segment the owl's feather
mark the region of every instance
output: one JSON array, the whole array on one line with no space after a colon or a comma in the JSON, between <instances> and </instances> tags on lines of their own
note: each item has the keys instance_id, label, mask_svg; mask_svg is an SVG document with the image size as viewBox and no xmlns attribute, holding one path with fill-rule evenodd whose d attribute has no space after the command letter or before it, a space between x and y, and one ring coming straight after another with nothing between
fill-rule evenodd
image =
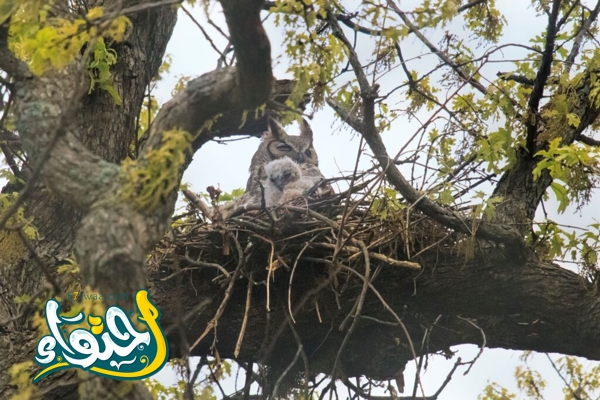
<instances>
[{"instance_id":1,"label":"owl's feather","mask_svg":"<svg viewBox=\"0 0 600 400\"><path fill-rule=\"evenodd\" d=\"M267 163L264 167L266 178L263 182L265 202L267 206L271 206L280 204L280 198L289 187L302 179L302 173L299 165L288 157L283 158L274 160Z\"/></svg>"}]
</instances>

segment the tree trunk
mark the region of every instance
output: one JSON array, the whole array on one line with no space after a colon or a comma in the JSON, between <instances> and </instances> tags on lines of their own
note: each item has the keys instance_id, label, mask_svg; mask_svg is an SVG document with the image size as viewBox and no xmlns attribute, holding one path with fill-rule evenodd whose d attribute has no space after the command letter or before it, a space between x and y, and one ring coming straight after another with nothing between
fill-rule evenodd
<instances>
[{"instance_id":1,"label":"tree trunk","mask_svg":"<svg viewBox=\"0 0 600 400\"><path fill-rule=\"evenodd\" d=\"M140 12L130 16L133 23L133 30L127 40L114 46L117 56L117 64L111 69L114 85L122 100L122 106L116 105L114 99L105 91L98 89L83 98L82 104L74 116L78 129L80 139L91 152L110 162L119 163L128 156L130 145L136 134L136 120L140 112L146 88L157 72L175 24L177 15L176 9L170 6L163 6ZM3 284L1 294L0 321L11 319L23 313L25 317L14 319L0 331L0 348L8 350L0 360L0 398L10 398L16 388L9 384L10 378L9 371L12 364L33 360L37 338L35 330L31 331L29 313L21 306L15 304L13 299L24 294L39 294L44 288L45 282L41 267L31 255L24 254L24 258L14 265L0 269L0 280ZM35 243L35 251L41 258L47 271L54 276L58 266L67 258L73 258L72 251L81 215L75 208L59 199L40 181L25 202L25 215L32 219L41 239ZM76 375L72 371L51 375L39 383L41 391ZM76 384L66 387L58 387L47 394L47 398L77 398ZM130 6L141 2L128 1L123 6ZM35 165L36 159L30 157L29 162ZM32 171L24 171L28 176Z\"/></svg>"}]
</instances>

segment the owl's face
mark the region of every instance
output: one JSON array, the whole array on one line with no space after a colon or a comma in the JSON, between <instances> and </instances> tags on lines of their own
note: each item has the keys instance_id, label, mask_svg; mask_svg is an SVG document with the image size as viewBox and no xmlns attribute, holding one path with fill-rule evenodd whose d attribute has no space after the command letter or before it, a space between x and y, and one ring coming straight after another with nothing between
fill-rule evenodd
<instances>
[{"instance_id":1,"label":"owl's face","mask_svg":"<svg viewBox=\"0 0 600 400\"><path fill-rule=\"evenodd\" d=\"M273 160L288 157L298 163L318 164L318 158L312 144L312 140L308 141L299 136L289 136L282 140L275 139L268 142L267 151Z\"/></svg>"},{"instance_id":2,"label":"owl's face","mask_svg":"<svg viewBox=\"0 0 600 400\"><path fill-rule=\"evenodd\" d=\"M287 157L284 157L270 162L265 165L264 168L268 181L282 192L288 184L298 181L301 178L302 174L300 167L298 164Z\"/></svg>"},{"instance_id":3,"label":"owl's face","mask_svg":"<svg viewBox=\"0 0 600 400\"><path fill-rule=\"evenodd\" d=\"M312 131L305 120L301 124L301 134L298 136L288 136L276 120L270 120L269 129L263 136L261 145L258 152L255 156L260 155L261 160L255 160L263 163L282 158L288 157L300 164L304 163L318 165L318 158L315 150L313 146L313 140Z\"/></svg>"}]
</instances>

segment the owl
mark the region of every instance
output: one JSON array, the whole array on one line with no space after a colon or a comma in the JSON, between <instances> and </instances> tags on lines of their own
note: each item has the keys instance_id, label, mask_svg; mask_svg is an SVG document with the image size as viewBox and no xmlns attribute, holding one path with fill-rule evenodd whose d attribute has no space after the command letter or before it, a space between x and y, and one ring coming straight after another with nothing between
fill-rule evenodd
<instances>
[{"instance_id":1,"label":"owl","mask_svg":"<svg viewBox=\"0 0 600 400\"><path fill-rule=\"evenodd\" d=\"M266 178L263 182L265 202L267 206L274 206L286 203L305 194L309 190L316 186L322 179L318 177L303 176L301 168L298 163L286 156L282 158L271 161L264 166Z\"/></svg>"},{"instance_id":2,"label":"owl","mask_svg":"<svg viewBox=\"0 0 600 400\"><path fill-rule=\"evenodd\" d=\"M286 158L295 163L300 170L300 176L297 180L302 181L299 185L307 185L309 181L312 182L311 188L324 179L324 177L318 167L318 158L313 145L313 133L306 120L302 120L299 136L288 135L277 120L269 118L267 131L262 136L260 145L252 158L249 170L250 174L244 195L233 204L226 205L223 210L224 219L235 213L236 209L262 205L264 185L267 181L267 175L264 167L275 160ZM317 197L325 197L333 194L333 188L328 184L324 183L313 193ZM297 171L292 165L287 166ZM302 196L304 189L297 197ZM277 201L281 205L281 198ZM277 188L273 185L272 189Z\"/></svg>"}]
</instances>

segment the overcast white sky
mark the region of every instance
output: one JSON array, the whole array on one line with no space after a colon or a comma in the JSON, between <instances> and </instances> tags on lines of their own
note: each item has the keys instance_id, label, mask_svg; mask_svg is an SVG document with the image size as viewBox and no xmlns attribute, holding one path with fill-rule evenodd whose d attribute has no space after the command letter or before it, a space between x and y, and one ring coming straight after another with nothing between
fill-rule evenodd
<instances>
[{"instance_id":1,"label":"overcast white sky","mask_svg":"<svg viewBox=\"0 0 600 400\"><path fill-rule=\"evenodd\" d=\"M190 183L193 190L203 192L208 185L218 185L226 191L245 186L251 157L259 143L258 139L253 138L226 144L209 143L196 153L194 160L184 177L184 182ZM173 58L171 74L161 82L156 93L159 102L166 102L170 97L170 91L179 75L197 76L216 67L216 55L195 25L184 13L180 12L179 20L167 51ZM515 366L522 364L519 359L520 352L497 349L486 349L468 375L463 377L464 369L458 371L440 399L475 399L489 382L496 382L517 392L514 377ZM345 128L341 129L340 121L334 121L333 112L326 108L316 114L311 122L315 136L315 147L319 155L320 167L326 177L338 176L340 171L352 171L359 142L355 133ZM501 43L518 42L522 43L543 31L545 18L537 17L527 1L498 0L497 2L508 21ZM411 59L410 68L421 71L431 68L437 64L437 59L413 36L402 43L405 59ZM455 361L434 357L422 377L427 394L433 394L442 382ZM549 384L545 391L546 399L562 398L562 386L558 376L554 373L544 355L536 355L528 363L543 373ZM417 124L400 119L383 137L391 155L419 128ZM286 63L282 61L281 29L274 27L271 17L265 24L271 40L276 78L292 77L285 73ZM591 215L574 215L569 211L561 216L556 216L556 220L584 225L590 221ZM453 348L464 361L473 358L479 350L474 344ZM511 64L494 63L482 70L485 76L494 79L497 71L510 70ZM384 92L405 79L397 72L379 81ZM407 391L412 392L415 367L409 362L405 375ZM522 57L524 53L507 49L504 53L498 55L493 59L498 60ZM220 5L213 3L211 17L217 23L223 27ZM210 32L216 32L206 24L203 12L197 8L192 14ZM368 57L371 53L367 43L361 40L358 47L359 54ZM447 27L450 32L460 34L463 23L459 20ZM165 370L157 376L163 383L172 382L172 373ZM219 48L223 49L227 43L217 34L213 34L213 39ZM402 0L401 7L405 10L411 9L417 2ZM357 1L342 1L346 8L352 11ZM368 166L371 162L364 156L361 165ZM442 32L438 32L432 41L436 44ZM298 127L291 127L290 133L295 134ZM475 50L480 54L485 48Z\"/></svg>"}]
</instances>

